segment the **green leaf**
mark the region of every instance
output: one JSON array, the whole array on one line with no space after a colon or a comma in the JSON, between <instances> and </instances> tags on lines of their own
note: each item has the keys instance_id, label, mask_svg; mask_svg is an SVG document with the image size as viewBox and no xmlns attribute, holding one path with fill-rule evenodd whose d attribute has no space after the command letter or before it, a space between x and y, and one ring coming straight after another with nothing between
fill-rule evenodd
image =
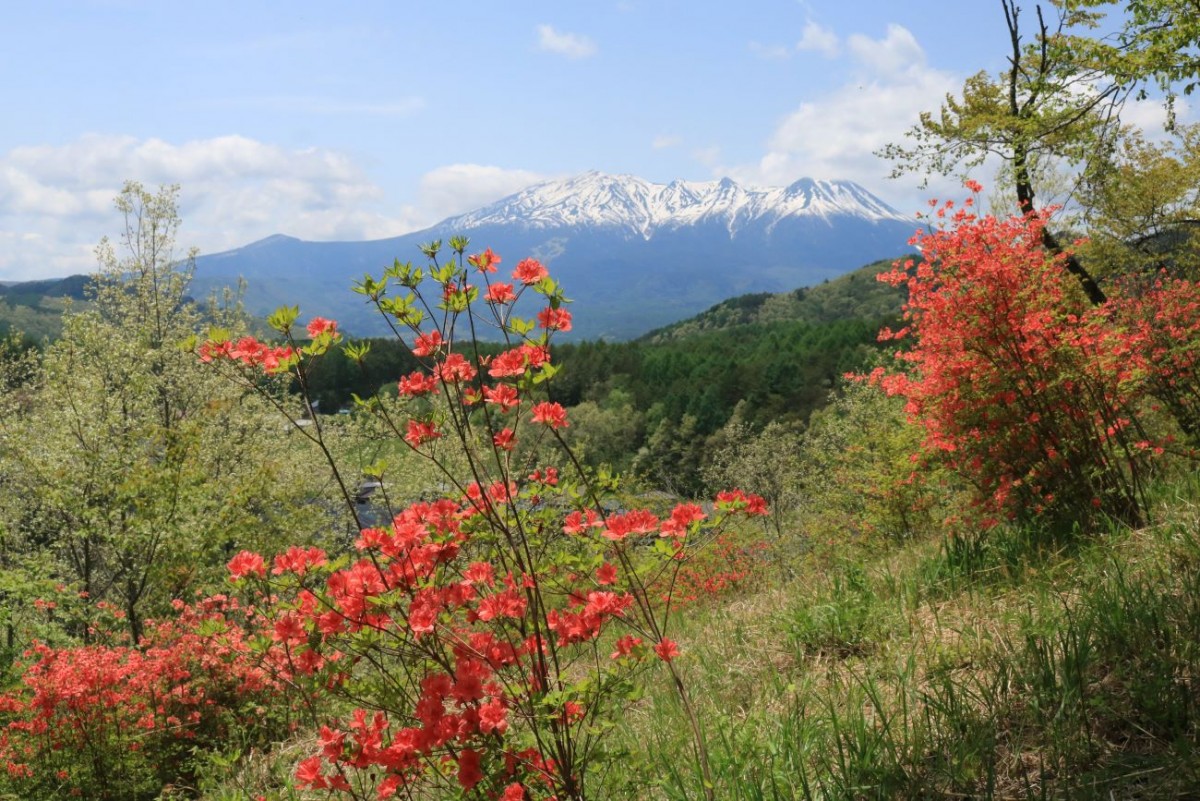
<instances>
[{"instance_id":1,"label":"green leaf","mask_svg":"<svg viewBox=\"0 0 1200 801\"><path fill-rule=\"evenodd\" d=\"M371 344L368 340L359 342L347 343L344 347L344 351L347 357L352 361L360 365L363 363L371 348Z\"/></svg>"},{"instance_id":2,"label":"green leaf","mask_svg":"<svg viewBox=\"0 0 1200 801\"><path fill-rule=\"evenodd\" d=\"M353 291L359 294L365 295L375 300L385 289L387 281L379 282L369 275L365 275L362 279L354 282Z\"/></svg>"},{"instance_id":3,"label":"green leaf","mask_svg":"<svg viewBox=\"0 0 1200 801\"><path fill-rule=\"evenodd\" d=\"M386 459L380 459L362 468L362 472L364 476L381 480L388 466Z\"/></svg>"},{"instance_id":4,"label":"green leaf","mask_svg":"<svg viewBox=\"0 0 1200 801\"><path fill-rule=\"evenodd\" d=\"M299 306L281 306L268 316L267 321L268 325L273 329L285 335L289 333L299 316Z\"/></svg>"},{"instance_id":5,"label":"green leaf","mask_svg":"<svg viewBox=\"0 0 1200 801\"><path fill-rule=\"evenodd\" d=\"M214 326L209 328L208 333L208 340L217 343L229 341L232 335L231 330L223 327L218 327Z\"/></svg>"},{"instance_id":6,"label":"green leaf","mask_svg":"<svg viewBox=\"0 0 1200 801\"><path fill-rule=\"evenodd\" d=\"M537 324L533 320L513 316L508 321L508 325L511 331L518 335L523 336L534 330Z\"/></svg>"}]
</instances>

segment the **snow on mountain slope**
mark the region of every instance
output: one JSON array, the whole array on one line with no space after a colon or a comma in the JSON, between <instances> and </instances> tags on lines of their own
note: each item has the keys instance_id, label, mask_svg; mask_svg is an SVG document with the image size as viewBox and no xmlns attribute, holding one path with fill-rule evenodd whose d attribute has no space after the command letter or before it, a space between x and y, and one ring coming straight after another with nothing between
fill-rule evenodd
<instances>
[{"instance_id":1,"label":"snow on mountain slope","mask_svg":"<svg viewBox=\"0 0 1200 801\"><path fill-rule=\"evenodd\" d=\"M802 179L784 188L744 187L728 178L710 182L674 181L668 184L656 184L631 175L614 176L592 171L572 178L542 183L477 210L444 221L436 227L443 230L464 230L487 225L517 225L532 229L580 226L620 227L649 239L656 231L707 222L720 222L732 236L752 224L762 224L769 232L780 220L791 217L825 218L852 217L867 221L913 222L856 183L848 181Z\"/></svg>"},{"instance_id":2,"label":"snow on mountain slope","mask_svg":"<svg viewBox=\"0 0 1200 801\"><path fill-rule=\"evenodd\" d=\"M459 234L471 238L472 253L489 246L512 264L529 255L544 262L569 289L577 319L570 337L624 339L687 317L730 297L753 292L779 292L820 283L868 263L902 254L917 225L853 182L803 179L780 189L745 187L728 178L709 182L674 181L664 185L629 176L613 176L595 172L545 183L423 230L388 239L359 242L310 242L285 236L270 237L235 250L199 258L194 286L199 297L246 278L245 304L252 313L265 314L280 304L296 304L339 319L344 329L359 334L384 335L387 327L349 287L365 273L376 275L395 260L423 262L420 245Z\"/></svg>"}]
</instances>

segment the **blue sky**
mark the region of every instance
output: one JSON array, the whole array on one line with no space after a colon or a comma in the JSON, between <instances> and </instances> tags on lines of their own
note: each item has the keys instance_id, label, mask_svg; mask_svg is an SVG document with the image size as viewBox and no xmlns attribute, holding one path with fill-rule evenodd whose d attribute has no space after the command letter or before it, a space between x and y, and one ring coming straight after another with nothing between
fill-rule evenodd
<instances>
[{"instance_id":1,"label":"blue sky","mask_svg":"<svg viewBox=\"0 0 1200 801\"><path fill-rule=\"evenodd\" d=\"M182 184L183 242L213 253L279 232L311 239L364 239L404 234L510 193L538 180L590 170L635 174L658 182L732 177L746 184L782 185L803 177L854 179L906 212L917 209L928 192L885 179L888 167L871 152L902 135L921 110L933 109L972 72L1002 68L1006 38L998 0L902 3L867 0L579 0L575 2L307 2L143 2L139 0L11 3L0 36L4 125L0 126L0 279L28 279L90 270L96 241L119 226L111 201L124 179Z\"/></svg>"}]
</instances>

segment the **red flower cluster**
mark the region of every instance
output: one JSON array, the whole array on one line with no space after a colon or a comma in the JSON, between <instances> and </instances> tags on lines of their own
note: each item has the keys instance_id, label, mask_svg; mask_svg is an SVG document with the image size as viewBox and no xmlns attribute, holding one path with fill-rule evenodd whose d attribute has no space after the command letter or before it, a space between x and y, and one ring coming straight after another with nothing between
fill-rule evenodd
<instances>
[{"instance_id":1,"label":"red flower cluster","mask_svg":"<svg viewBox=\"0 0 1200 801\"><path fill-rule=\"evenodd\" d=\"M218 342L206 341L199 346L199 357L204 363L222 359L238 361L248 366L258 367L269 373L280 372L289 368L295 359L297 353L289 346L269 346L250 336L240 338L236 343L229 340Z\"/></svg>"},{"instance_id":2,"label":"red flower cluster","mask_svg":"<svg viewBox=\"0 0 1200 801\"><path fill-rule=\"evenodd\" d=\"M553 429L565 428L569 425L565 410L560 403L552 402L542 402L535 405L532 410L532 418L533 422L544 424Z\"/></svg>"},{"instance_id":3,"label":"red flower cluster","mask_svg":"<svg viewBox=\"0 0 1200 801\"><path fill-rule=\"evenodd\" d=\"M419 371L415 371L403 377L398 381L398 392L402 395L412 397L438 392L438 379L433 375L428 375Z\"/></svg>"},{"instance_id":4,"label":"red flower cluster","mask_svg":"<svg viewBox=\"0 0 1200 801\"><path fill-rule=\"evenodd\" d=\"M0 733L0 759L7 765L9 775L34 787L58 785L63 793L91 797L131 769L131 761L144 760L137 770L159 774L164 782L174 778L194 747L220 747L233 724L251 730L254 725L237 720L233 710L279 703L282 687L249 646L258 626L235 601L217 595L193 606L177 603L176 619L159 623L150 621L140 647L96 645L57 649L37 643L25 656L33 661L26 667L19 686L0 695L0 713L9 722ZM88 753L88 760L77 759L79 753Z\"/></svg>"},{"instance_id":5,"label":"red flower cluster","mask_svg":"<svg viewBox=\"0 0 1200 801\"><path fill-rule=\"evenodd\" d=\"M1112 300L1114 317L1138 340L1151 395L1164 404L1193 443L1200 443L1200 283L1169 277L1164 274L1145 287L1130 283L1120 295ZM1147 446L1161 450L1162 444L1147 442Z\"/></svg>"},{"instance_id":6,"label":"red flower cluster","mask_svg":"<svg viewBox=\"0 0 1200 801\"><path fill-rule=\"evenodd\" d=\"M487 292L485 294L485 301L489 303L498 304L507 304L516 301L516 295L513 290L513 284L498 282L489 285Z\"/></svg>"},{"instance_id":7,"label":"red flower cluster","mask_svg":"<svg viewBox=\"0 0 1200 801\"><path fill-rule=\"evenodd\" d=\"M671 602L647 576L644 560L658 559L657 580L670 581L729 516L765 514L763 499L735 490L720 496L710 517L698 504L680 503L664 519L644 509L609 514L588 476L509 454L518 447L515 432L530 424L557 431L570 425L565 407L535 394L555 373L548 341L573 326L562 291L537 260L521 260L508 283L488 280L502 259L489 249L464 260L483 275L483 293L467 284L468 270L456 260L430 269L441 293L431 328L431 305L415 302L422 277L398 262L380 282L367 278L360 287L392 320L408 327L422 368L398 379L401 400L443 393L447 402L419 401L399 424L402 439L444 472L453 497L407 507L386 526L363 528L354 544L359 557L330 561L320 549L294 547L270 560L246 551L228 561L230 576L271 614L260 638L278 680L317 695L339 694L365 707L320 727L320 751L302 762L295 774L299 788L360 793L373 788L377 798L437 795L439 789L505 800L580 797L595 725L617 707L612 692L651 654L670 664L681 651L664 633ZM308 358L323 354L337 334L335 324L315 317L308 329L315 340L286 363L303 379ZM489 358L455 335L465 322L499 328L507 349ZM450 474L440 451L422 449L441 437L461 445L468 471ZM528 290L546 300L536 322L515 318L507 307ZM618 632L611 660L579 659L614 627L637 633ZM412 291L407 298L383 297L389 279ZM205 343L229 357L234 345Z\"/></svg>"},{"instance_id":8,"label":"red flower cluster","mask_svg":"<svg viewBox=\"0 0 1200 801\"><path fill-rule=\"evenodd\" d=\"M308 324L306 329L310 337L314 339L322 335L328 335L335 338L341 337L337 329L337 322L319 316L313 318Z\"/></svg>"},{"instance_id":9,"label":"red flower cluster","mask_svg":"<svg viewBox=\"0 0 1200 801\"><path fill-rule=\"evenodd\" d=\"M525 375L528 370L538 368L550 362L549 350L544 346L524 343L518 347L504 352L492 359L488 374L494 378L519 377Z\"/></svg>"},{"instance_id":10,"label":"red flower cluster","mask_svg":"<svg viewBox=\"0 0 1200 801\"><path fill-rule=\"evenodd\" d=\"M468 257L468 262L477 268L480 273L492 273L496 272L496 265L502 262L501 257L494 253L490 247L480 254L475 254Z\"/></svg>"},{"instance_id":11,"label":"red flower cluster","mask_svg":"<svg viewBox=\"0 0 1200 801\"><path fill-rule=\"evenodd\" d=\"M572 326L572 317L568 310L560 308L556 309L552 308L547 308L538 313L537 318L540 326L545 329L566 332L571 330Z\"/></svg>"},{"instance_id":12,"label":"red flower cluster","mask_svg":"<svg viewBox=\"0 0 1200 801\"><path fill-rule=\"evenodd\" d=\"M706 602L736 590L752 580L762 570L769 547L767 543L760 540L747 541L730 533L721 533L700 553L689 559L681 568L671 589L672 599L676 605L685 606Z\"/></svg>"},{"instance_id":13,"label":"red flower cluster","mask_svg":"<svg viewBox=\"0 0 1200 801\"><path fill-rule=\"evenodd\" d=\"M910 340L909 349L898 354L910 371L888 373L880 369L872 377L890 394L905 397L910 418L925 427L925 451L942 459L980 490L979 502L989 515L1086 514L1096 507L1133 523L1141 518L1144 461L1153 450L1134 446L1144 440L1137 407L1146 394L1146 375L1154 373L1169 383L1181 365L1159 357L1146 310L1125 316L1146 318L1146 326L1122 322L1122 302L1089 307L1061 258L1047 253L1041 245L1046 213L1001 220L973 215L968 204L951 216L949 228L915 237L924 260L902 262L879 279L907 288L906 328L896 333L885 330L879 338ZM1194 344L1200 318L1194 305L1171 306L1171 300L1196 291L1176 286L1156 297L1153 303L1180 310L1180 328ZM944 218L951 205L938 212Z\"/></svg>"}]
</instances>

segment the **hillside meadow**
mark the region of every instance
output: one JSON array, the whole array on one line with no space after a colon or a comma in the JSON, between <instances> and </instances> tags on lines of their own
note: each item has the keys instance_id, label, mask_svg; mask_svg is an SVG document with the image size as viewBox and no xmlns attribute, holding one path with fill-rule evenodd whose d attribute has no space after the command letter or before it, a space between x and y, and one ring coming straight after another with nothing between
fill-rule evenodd
<instances>
[{"instance_id":1,"label":"hillside meadow","mask_svg":"<svg viewBox=\"0 0 1200 801\"><path fill-rule=\"evenodd\" d=\"M783 199L836 243L815 190L870 199L846 182L797 182L787 189L740 191L733 181L668 186L595 173L533 188L578 216L607 220L622 186L641 186L665 232L680 233L672 192L714 193L705 228L723 243L632 276L613 270L621 250L603 244L560 272L522 219L529 253L439 230L355 282L330 308L366 309L386 337L357 341L328 309L290 306L288 279L255 287L286 304L256 320L234 288L197 298L195 253L177 248L179 187L127 183L116 199L120 237L99 243L94 277L3 287L0 393L0 798L116 801L374 799L508 801L1195 798L1200 784L1200 477L1200 291L1196 231L1200 130L1177 118L1175 100L1195 88L1200 22L1179 0L1137 0L1105 23L1106 3L1072 0L1047 7L1001 0L1006 68L976 75L879 154L897 175L954 179L954 197L931 200L907 254L792 292L739 295L631 341L565 341L593 329L587 309L646 328L701 306L693 260L728 256L723 282L748 263L785 275L826 246L792 239L756 255L733 238L739 220L768 233L780 217L747 197ZM1163 101L1164 130L1131 125L1128 102ZM271 237L258 250L341 253L345 248ZM990 192L969 176L983 164L1000 166Z\"/></svg>"},{"instance_id":2,"label":"hillside meadow","mask_svg":"<svg viewBox=\"0 0 1200 801\"><path fill-rule=\"evenodd\" d=\"M356 287L395 326L402 349L346 339L335 320L285 307L257 325L231 299L203 306L189 300L188 265L174 258L175 192L128 185L117 207L150 224L110 248L85 302L65 315L61 337L31 351L14 338L5 353L2 444L4 640L0 792L21 799L595 798L599 799L1184 798L1195 786L1200 553L1193 425L1200 287L1182 276L1108 286L1110 301L1092 306L1058 256L1039 244L1047 216L996 218L962 205L919 241L922 258L875 265L806 291L736 299L639 343L556 346L573 321L565 290L544 265L454 239L426 247L426 267L397 265ZM511 312L520 295L543 307L532 319Z\"/></svg>"}]
</instances>

